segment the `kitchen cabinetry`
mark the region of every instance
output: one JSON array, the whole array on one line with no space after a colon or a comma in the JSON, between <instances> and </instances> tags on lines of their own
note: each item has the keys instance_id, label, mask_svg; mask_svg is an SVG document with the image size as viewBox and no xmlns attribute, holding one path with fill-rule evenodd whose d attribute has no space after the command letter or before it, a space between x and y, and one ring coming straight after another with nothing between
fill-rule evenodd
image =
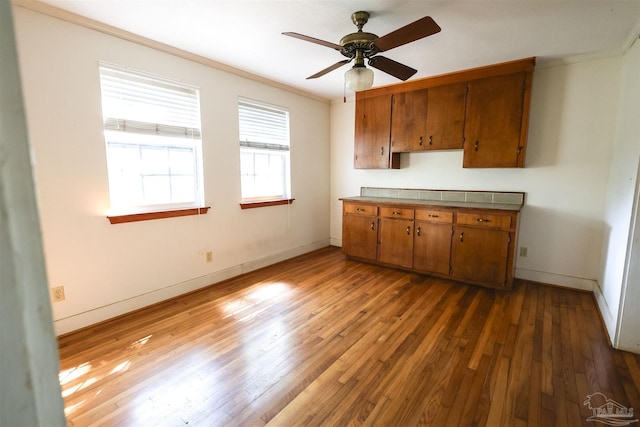
<instances>
[{"instance_id":1,"label":"kitchen cabinetry","mask_svg":"<svg viewBox=\"0 0 640 427\"><path fill-rule=\"evenodd\" d=\"M378 238L377 233L378 229L377 225L378 219L377 220L378 207L372 205L349 203L345 202L343 205L343 252L348 256L371 260L376 260Z\"/></svg>"},{"instance_id":2,"label":"kitchen cabinetry","mask_svg":"<svg viewBox=\"0 0 640 427\"><path fill-rule=\"evenodd\" d=\"M347 256L362 260L452 279L498 289L510 289L512 285L518 210L474 209L440 206L433 208L418 204L390 204L370 202L353 203L345 200L343 210L343 251Z\"/></svg>"},{"instance_id":3,"label":"kitchen cabinetry","mask_svg":"<svg viewBox=\"0 0 640 427\"><path fill-rule=\"evenodd\" d=\"M413 260L413 268L421 271L441 274L445 275L449 274L450 266L450 259L453 213L449 211L426 209L416 209L415 214L415 230Z\"/></svg>"},{"instance_id":4,"label":"kitchen cabinetry","mask_svg":"<svg viewBox=\"0 0 640 427\"><path fill-rule=\"evenodd\" d=\"M474 212L458 212L453 232L451 264L451 273L454 278L478 284L490 283L497 287L507 286L509 272L508 268L511 243L511 232L512 215L506 214L501 215L485 211L478 211Z\"/></svg>"},{"instance_id":5,"label":"kitchen cabinetry","mask_svg":"<svg viewBox=\"0 0 640 427\"><path fill-rule=\"evenodd\" d=\"M522 127L526 76L524 72L467 82L468 89L466 107L466 118L464 132L466 141L464 148L463 167L512 167L523 166L519 156L523 154L526 136L521 136Z\"/></svg>"},{"instance_id":6,"label":"kitchen cabinetry","mask_svg":"<svg viewBox=\"0 0 640 427\"><path fill-rule=\"evenodd\" d=\"M391 131L391 146L392 152L404 152L446 149L462 149L465 109L466 83L459 83L415 91L403 92L394 94L392 100Z\"/></svg>"},{"instance_id":7,"label":"kitchen cabinetry","mask_svg":"<svg viewBox=\"0 0 640 427\"><path fill-rule=\"evenodd\" d=\"M413 221L414 211L413 209L397 207L380 207L378 247L378 261L382 263L400 266L408 268L412 268L413 252Z\"/></svg>"},{"instance_id":8,"label":"kitchen cabinetry","mask_svg":"<svg viewBox=\"0 0 640 427\"><path fill-rule=\"evenodd\" d=\"M426 126L428 90L420 90L411 92L404 92L393 95L392 102L391 127L391 147L394 152L399 152L418 151L426 149Z\"/></svg>"},{"instance_id":9,"label":"kitchen cabinetry","mask_svg":"<svg viewBox=\"0 0 640 427\"><path fill-rule=\"evenodd\" d=\"M410 152L449 149L463 149L463 168L524 167L528 126L530 95L535 57L499 64L357 92L356 98L355 149L355 168L400 168L400 152Z\"/></svg>"},{"instance_id":10,"label":"kitchen cabinetry","mask_svg":"<svg viewBox=\"0 0 640 427\"><path fill-rule=\"evenodd\" d=\"M399 168L400 164L399 152L392 154L390 148L391 116L391 95L381 95L357 100L356 105L355 128L354 159L355 169L382 168Z\"/></svg>"},{"instance_id":11,"label":"kitchen cabinetry","mask_svg":"<svg viewBox=\"0 0 640 427\"><path fill-rule=\"evenodd\" d=\"M428 91L428 110L426 118L425 147L430 150L453 149L462 149L465 114L466 83L458 83L430 88Z\"/></svg>"}]
</instances>

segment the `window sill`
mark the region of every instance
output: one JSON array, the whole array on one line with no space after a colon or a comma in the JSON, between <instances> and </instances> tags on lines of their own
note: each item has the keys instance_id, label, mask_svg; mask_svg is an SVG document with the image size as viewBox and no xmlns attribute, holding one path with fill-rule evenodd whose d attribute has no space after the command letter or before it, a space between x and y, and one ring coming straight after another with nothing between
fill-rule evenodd
<instances>
[{"instance_id":1,"label":"window sill","mask_svg":"<svg viewBox=\"0 0 640 427\"><path fill-rule=\"evenodd\" d=\"M295 199L284 199L265 201L245 202L241 202L240 205L241 209L250 209L264 207L279 205L285 205L292 204Z\"/></svg>"},{"instance_id":2,"label":"window sill","mask_svg":"<svg viewBox=\"0 0 640 427\"><path fill-rule=\"evenodd\" d=\"M195 208L163 211L143 213L122 215L107 216L107 218L111 224L116 224L140 221L168 218L185 216L205 214L207 213L210 207L203 207L201 208Z\"/></svg>"}]
</instances>

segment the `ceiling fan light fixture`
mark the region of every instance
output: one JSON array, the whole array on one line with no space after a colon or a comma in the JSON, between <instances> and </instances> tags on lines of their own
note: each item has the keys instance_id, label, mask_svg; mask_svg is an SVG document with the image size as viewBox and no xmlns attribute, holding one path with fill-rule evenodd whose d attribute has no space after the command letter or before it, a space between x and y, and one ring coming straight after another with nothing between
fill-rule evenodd
<instances>
[{"instance_id":1,"label":"ceiling fan light fixture","mask_svg":"<svg viewBox=\"0 0 640 427\"><path fill-rule=\"evenodd\" d=\"M355 66L345 72L345 84L347 88L355 92L361 91L370 88L373 84L374 74L372 70L367 68L363 66Z\"/></svg>"}]
</instances>

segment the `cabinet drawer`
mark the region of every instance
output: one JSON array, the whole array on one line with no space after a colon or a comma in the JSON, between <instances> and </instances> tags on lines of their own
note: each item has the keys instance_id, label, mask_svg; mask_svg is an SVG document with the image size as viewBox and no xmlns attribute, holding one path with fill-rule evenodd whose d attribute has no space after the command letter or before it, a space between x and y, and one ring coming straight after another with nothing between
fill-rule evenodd
<instances>
[{"instance_id":1,"label":"cabinet drawer","mask_svg":"<svg viewBox=\"0 0 640 427\"><path fill-rule=\"evenodd\" d=\"M413 209L393 207L380 207L380 217L392 218L409 219L413 219L414 215L414 211Z\"/></svg>"},{"instance_id":2,"label":"cabinet drawer","mask_svg":"<svg viewBox=\"0 0 640 427\"><path fill-rule=\"evenodd\" d=\"M429 210L417 209L415 212L415 219L418 220L433 222L442 223L452 223L453 216L453 212L434 210Z\"/></svg>"},{"instance_id":3,"label":"cabinet drawer","mask_svg":"<svg viewBox=\"0 0 640 427\"><path fill-rule=\"evenodd\" d=\"M493 228L509 229L511 226L511 216L505 215L478 213L458 213L456 223L462 225L479 226Z\"/></svg>"},{"instance_id":4,"label":"cabinet drawer","mask_svg":"<svg viewBox=\"0 0 640 427\"><path fill-rule=\"evenodd\" d=\"M374 205L369 205L348 203L344 203L344 214L352 214L372 216L377 216L378 211L378 207Z\"/></svg>"}]
</instances>

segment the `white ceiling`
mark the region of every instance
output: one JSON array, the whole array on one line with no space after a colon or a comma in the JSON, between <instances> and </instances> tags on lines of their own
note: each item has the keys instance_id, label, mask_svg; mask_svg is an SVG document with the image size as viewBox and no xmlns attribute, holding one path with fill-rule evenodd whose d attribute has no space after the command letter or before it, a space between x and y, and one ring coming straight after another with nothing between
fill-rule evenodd
<instances>
[{"instance_id":1,"label":"white ceiling","mask_svg":"<svg viewBox=\"0 0 640 427\"><path fill-rule=\"evenodd\" d=\"M316 80L305 80L309 76L344 58L336 50L281 35L285 31L296 32L335 43L344 35L356 31L350 17L354 11L365 10L372 14L364 30L381 36L425 16L430 16L443 28L440 33L385 52L384 56L418 69L413 79L533 56L543 61L620 51L638 33L640 21L640 0L505 0L499 1L359 0L42 0L48 4L181 49L259 76L282 83L327 99L341 98L343 94L343 74L351 65L344 66ZM375 69L374 86L399 82L394 78Z\"/></svg>"}]
</instances>

